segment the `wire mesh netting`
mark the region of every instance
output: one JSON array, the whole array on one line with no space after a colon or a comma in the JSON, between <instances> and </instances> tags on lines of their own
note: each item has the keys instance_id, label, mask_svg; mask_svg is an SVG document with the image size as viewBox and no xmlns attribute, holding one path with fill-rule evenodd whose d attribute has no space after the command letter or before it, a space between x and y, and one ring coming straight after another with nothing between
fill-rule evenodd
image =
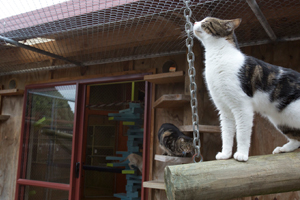
<instances>
[{"instance_id":1,"label":"wire mesh netting","mask_svg":"<svg viewBox=\"0 0 300 200\"><path fill-rule=\"evenodd\" d=\"M8 15L0 15L0 36L55 54L62 56L74 61L79 62L86 66L90 65L161 56L185 53L185 39L184 28L185 24L184 11L185 5L182 0L100 0L51 0L47 1L37 0L16 1L0 1L1 12ZM242 25L235 31L241 46L258 44L270 42L270 38L252 10L249 5L250 0L194 0L191 4L193 14L192 19L198 21L207 16L211 16L225 19L242 18ZM0 75L72 67L77 65L54 59L50 57L17 47L0 40ZM300 4L299 0L257 0L258 7L262 12L274 33L277 41L284 40L299 40L300 32L299 10ZM20 11L12 16L9 15L10 9ZM31 5L31 9L24 9Z\"/></svg>"}]
</instances>

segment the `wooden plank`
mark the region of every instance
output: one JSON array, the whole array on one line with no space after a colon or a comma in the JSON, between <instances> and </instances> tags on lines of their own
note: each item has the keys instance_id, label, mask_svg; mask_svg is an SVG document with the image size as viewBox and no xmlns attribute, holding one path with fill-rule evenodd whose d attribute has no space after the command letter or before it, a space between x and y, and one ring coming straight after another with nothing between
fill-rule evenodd
<instances>
[{"instance_id":1,"label":"wooden plank","mask_svg":"<svg viewBox=\"0 0 300 200\"><path fill-rule=\"evenodd\" d=\"M184 82L184 72L182 71L178 71L176 72L172 72L156 74L149 75L145 75L144 78L145 81L148 81L152 83L159 84L165 84L179 82Z\"/></svg>"},{"instance_id":2,"label":"wooden plank","mask_svg":"<svg viewBox=\"0 0 300 200\"><path fill-rule=\"evenodd\" d=\"M179 164L186 163L191 163L193 162L193 158L191 157L179 157L171 156L159 155L155 155L155 158L154 159L161 162L172 163L172 164L175 163Z\"/></svg>"},{"instance_id":3,"label":"wooden plank","mask_svg":"<svg viewBox=\"0 0 300 200\"><path fill-rule=\"evenodd\" d=\"M210 161L201 163L169 166L165 167L165 179L167 194L169 200L202 199L215 199L222 200L249 196L269 194L284 192L295 191L300 190L300 152L294 152L292 153L288 153L273 155L253 156L246 162L239 162L232 159L228 160Z\"/></svg>"},{"instance_id":4,"label":"wooden plank","mask_svg":"<svg viewBox=\"0 0 300 200\"><path fill-rule=\"evenodd\" d=\"M80 80L93 79L105 77L109 77L126 75L130 75L142 73L150 73L155 71L155 69L147 69L145 70L126 71L115 72L109 73L102 73L100 72L88 75L80 76L75 76L73 77L67 76L63 78L49 79L42 80L44 79L42 79L38 81L31 81L26 84L33 84L52 83L58 82L71 81ZM72 69L67 69L68 72L74 71L73 67Z\"/></svg>"},{"instance_id":5,"label":"wooden plank","mask_svg":"<svg viewBox=\"0 0 300 200\"><path fill-rule=\"evenodd\" d=\"M2 106L3 100L3 96L0 95L0 116L2 113ZM0 91L3 90L3 85L0 84Z\"/></svg>"},{"instance_id":6,"label":"wooden plank","mask_svg":"<svg viewBox=\"0 0 300 200\"><path fill-rule=\"evenodd\" d=\"M149 181L153 180L153 168L154 152L155 144L154 146L155 132L155 110L152 106L151 111L151 130L150 135L151 133L150 140L150 147L149 145L150 150L149 157L149 172L148 179ZM153 84L152 83L152 88L151 95L152 95L150 107L155 101L155 90L156 86ZM148 199L152 200L152 192L149 188L148 197Z\"/></svg>"},{"instance_id":7,"label":"wooden plank","mask_svg":"<svg viewBox=\"0 0 300 200\"><path fill-rule=\"evenodd\" d=\"M204 133L221 133L221 130L220 126L204 125L199 125L199 132ZM183 132L193 132L193 126L191 125L186 125L184 126L180 126L179 129Z\"/></svg>"},{"instance_id":8,"label":"wooden plank","mask_svg":"<svg viewBox=\"0 0 300 200\"><path fill-rule=\"evenodd\" d=\"M190 102L190 97L189 95L177 94L168 94L160 97L153 105L154 108L168 108L179 107L183 106L188 103Z\"/></svg>"},{"instance_id":9,"label":"wooden plank","mask_svg":"<svg viewBox=\"0 0 300 200\"><path fill-rule=\"evenodd\" d=\"M163 181L159 181L153 180L151 181L147 181L143 182L143 187L147 188L158 189L165 190L166 188L165 183Z\"/></svg>"},{"instance_id":10,"label":"wooden plank","mask_svg":"<svg viewBox=\"0 0 300 200\"><path fill-rule=\"evenodd\" d=\"M8 119L9 119L10 116L8 115L0 115L0 121L4 121Z\"/></svg>"},{"instance_id":11,"label":"wooden plank","mask_svg":"<svg viewBox=\"0 0 300 200\"><path fill-rule=\"evenodd\" d=\"M19 95L23 95L24 94L24 90L16 89L6 89L4 90L0 90L0 95L5 96Z\"/></svg>"}]
</instances>

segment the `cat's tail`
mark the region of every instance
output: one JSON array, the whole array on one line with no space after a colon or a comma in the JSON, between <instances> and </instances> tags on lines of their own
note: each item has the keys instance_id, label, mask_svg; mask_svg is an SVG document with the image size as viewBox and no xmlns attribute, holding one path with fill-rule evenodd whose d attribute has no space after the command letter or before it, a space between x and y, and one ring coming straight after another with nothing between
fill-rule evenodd
<instances>
[{"instance_id":1,"label":"cat's tail","mask_svg":"<svg viewBox=\"0 0 300 200\"><path fill-rule=\"evenodd\" d=\"M125 162L128 158L128 157L130 154L123 160L118 162L120 163Z\"/></svg>"}]
</instances>

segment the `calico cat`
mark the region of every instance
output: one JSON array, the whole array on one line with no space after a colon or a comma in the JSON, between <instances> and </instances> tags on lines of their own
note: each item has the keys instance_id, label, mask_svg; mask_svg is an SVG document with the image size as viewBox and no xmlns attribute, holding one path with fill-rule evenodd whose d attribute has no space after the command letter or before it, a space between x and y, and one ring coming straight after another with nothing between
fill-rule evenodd
<instances>
[{"instance_id":1,"label":"calico cat","mask_svg":"<svg viewBox=\"0 0 300 200\"><path fill-rule=\"evenodd\" d=\"M216 155L216 159L227 159L231 157L234 137L236 132L237 150L233 157L239 161L247 161L249 152L251 134L253 123L254 112L259 113L270 120L280 132L286 136L288 143L282 146L274 149L273 154L293 151L300 147L300 73L289 69L277 66L264 62L253 57L244 55L239 49L235 38L234 31L241 23L241 19L223 20L211 17L207 17L201 21L194 24L193 30L194 34L202 43L205 49L205 70L204 74L207 87L210 95L215 105L219 112L222 131L222 151Z\"/></svg>"},{"instance_id":2,"label":"calico cat","mask_svg":"<svg viewBox=\"0 0 300 200\"><path fill-rule=\"evenodd\" d=\"M187 136L180 131L175 125L169 123L165 123L161 125L161 126L158 133L159 145L161 148L165 153L166 154L170 156L186 156L186 154L191 154L191 156L194 152L193 141L193 139Z\"/></svg>"},{"instance_id":3,"label":"calico cat","mask_svg":"<svg viewBox=\"0 0 300 200\"><path fill-rule=\"evenodd\" d=\"M122 161L119 162L123 162L127 160L129 161L128 166L131 168L129 169L133 169L134 168L131 166L135 166L140 170L141 174L143 170L143 159L140 155L133 153L130 154Z\"/></svg>"}]
</instances>

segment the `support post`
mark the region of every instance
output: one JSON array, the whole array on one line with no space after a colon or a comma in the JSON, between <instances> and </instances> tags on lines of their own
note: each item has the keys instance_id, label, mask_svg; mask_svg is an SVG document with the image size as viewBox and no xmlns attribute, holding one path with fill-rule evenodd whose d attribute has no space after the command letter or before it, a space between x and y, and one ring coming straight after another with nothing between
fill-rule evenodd
<instances>
[{"instance_id":1,"label":"support post","mask_svg":"<svg viewBox=\"0 0 300 200\"><path fill-rule=\"evenodd\" d=\"M274 155L253 156L246 162L239 162L232 159L228 160L212 161L204 162L200 163L171 166L165 167L165 176L166 192L169 200L202 199L200 200L216 199L220 200L237 198L242 197L287 192L300 190L300 152L294 152L292 153L285 153Z\"/></svg>"}]
</instances>

